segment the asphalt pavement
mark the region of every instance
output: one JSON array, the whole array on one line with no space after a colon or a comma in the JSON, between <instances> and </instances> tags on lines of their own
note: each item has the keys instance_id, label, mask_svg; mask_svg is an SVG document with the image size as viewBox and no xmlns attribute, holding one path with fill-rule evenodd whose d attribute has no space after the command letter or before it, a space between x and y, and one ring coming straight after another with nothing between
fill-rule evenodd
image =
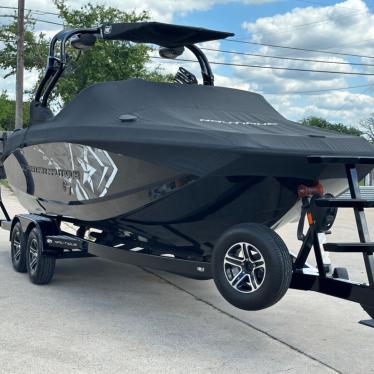
<instances>
[{"instance_id":1,"label":"asphalt pavement","mask_svg":"<svg viewBox=\"0 0 374 374\"><path fill-rule=\"evenodd\" d=\"M242 311L231 306L220 296L212 281L196 281L165 273L112 262L98 258L63 260L57 262L55 277L48 286L36 286L30 283L27 275L14 272L10 263L8 232L0 230L0 373L220 373L374 373L374 329L358 324L359 320L369 318L359 305L312 292L290 290L278 304L266 310L255 312ZM340 210L332 240L357 240L352 211ZM333 257L335 266L347 266L353 279L364 280L363 260L359 254L341 254ZM292 223L278 231L291 249L300 245L295 238L296 223ZM13 214L23 211L11 193L6 191L3 198ZM374 212L368 212L369 226L374 222Z\"/></svg>"}]
</instances>

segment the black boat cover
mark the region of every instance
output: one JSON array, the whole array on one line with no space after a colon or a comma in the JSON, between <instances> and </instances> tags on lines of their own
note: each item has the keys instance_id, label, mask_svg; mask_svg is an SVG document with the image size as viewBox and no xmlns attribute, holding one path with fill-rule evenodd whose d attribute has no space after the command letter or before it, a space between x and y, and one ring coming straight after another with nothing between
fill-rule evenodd
<instances>
[{"instance_id":1,"label":"black boat cover","mask_svg":"<svg viewBox=\"0 0 374 374\"><path fill-rule=\"evenodd\" d=\"M356 136L343 135L299 124L288 120L281 115L259 94L228 88L197 85L187 85L149 82L138 79L97 84L84 90L54 118L43 123L32 125L18 136L10 137L6 145L5 155L20 144L27 145L49 142L70 142L90 145L121 153L127 147L142 145L165 146L170 151L173 147L198 150L209 149L225 153L258 154L273 154L281 156L336 155L374 156L374 147L364 139Z\"/></svg>"},{"instance_id":2,"label":"black boat cover","mask_svg":"<svg viewBox=\"0 0 374 374\"><path fill-rule=\"evenodd\" d=\"M222 39L235 35L232 33L222 32L201 28L168 24L155 22L138 22L136 23L120 23L103 25L101 32L104 39L113 40L124 40L139 43L151 43L166 47L176 47L214 40Z\"/></svg>"}]
</instances>

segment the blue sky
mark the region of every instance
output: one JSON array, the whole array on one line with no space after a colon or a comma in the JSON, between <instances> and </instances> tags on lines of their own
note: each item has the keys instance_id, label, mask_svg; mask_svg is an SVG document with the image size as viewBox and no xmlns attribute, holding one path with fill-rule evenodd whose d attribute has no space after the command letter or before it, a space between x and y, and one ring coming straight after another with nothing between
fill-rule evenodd
<instances>
[{"instance_id":1,"label":"blue sky","mask_svg":"<svg viewBox=\"0 0 374 374\"><path fill-rule=\"evenodd\" d=\"M343 1L303 0L128 0L105 0L106 4L126 10L148 10L154 20L216 29L234 32L237 39L278 45L370 56L374 56L374 20L372 0L349 0ZM217 84L262 93L275 108L289 118L296 120L313 115L321 116L331 121L354 125L374 111L374 76L363 76L336 74L301 72L252 68L214 67ZM374 58L368 58L336 55L314 52L289 50L269 47L220 41L205 44L204 46L216 49L283 57L302 58L325 61L323 62L307 62L238 55L219 52L207 52L212 61L293 68L374 74L374 66L349 65L352 63L374 64ZM26 7L37 10L56 10L50 0L26 0ZM0 89L7 89L11 95L14 91L14 79L0 81ZM37 28L51 35L58 30L56 26L38 23ZM36 79L35 72L26 73L26 86L32 85ZM86 4L85 0L66 1L73 8ZM174 63L165 65L166 72L176 72L178 65ZM16 6L17 0L1 0L4 6ZM196 64L186 64L188 69L197 72ZM57 20L52 16L37 16L46 20ZM0 14L9 14L9 11L0 9ZM103 3L103 0L92 0L93 3ZM358 85L367 85L359 88L347 88ZM308 91L322 91L315 94ZM0 18L3 23L6 18Z\"/></svg>"},{"instance_id":2,"label":"blue sky","mask_svg":"<svg viewBox=\"0 0 374 374\"><path fill-rule=\"evenodd\" d=\"M226 4L218 4L207 10L190 13L183 15L177 14L174 19L176 23L195 25L203 25L210 28L222 28L234 32L239 36L244 34L240 24L246 21L254 21L259 18L266 17L286 12L292 9L296 6L302 7L308 4L297 1L292 0L288 1L271 2L257 5L236 3Z\"/></svg>"}]
</instances>

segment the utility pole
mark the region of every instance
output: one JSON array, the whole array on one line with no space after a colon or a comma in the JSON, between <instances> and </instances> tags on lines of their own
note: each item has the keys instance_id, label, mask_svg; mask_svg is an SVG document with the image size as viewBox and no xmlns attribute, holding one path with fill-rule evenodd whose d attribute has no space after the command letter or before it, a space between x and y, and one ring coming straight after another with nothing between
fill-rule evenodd
<instances>
[{"instance_id":1,"label":"utility pole","mask_svg":"<svg viewBox=\"0 0 374 374\"><path fill-rule=\"evenodd\" d=\"M16 82L16 103L15 124L15 128L19 129L23 127L23 92L24 70L24 18L25 4L25 0L18 0L18 7L17 40L17 59Z\"/></svg>"}]
</instances>

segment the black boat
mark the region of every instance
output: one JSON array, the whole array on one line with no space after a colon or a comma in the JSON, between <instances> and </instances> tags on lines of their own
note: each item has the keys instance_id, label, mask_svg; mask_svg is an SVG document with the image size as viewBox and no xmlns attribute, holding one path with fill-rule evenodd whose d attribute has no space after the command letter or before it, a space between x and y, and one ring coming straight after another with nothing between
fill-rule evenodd
<instances>
[{"instance_id":1,"label":"black boat","mask_svg":"<svg viewBox=\"0 0 374 374\"><path fill-rule=\"evenodd\" d=\"M171 254L175 259L214 262L216 248L224 246L222 280L215 279L221 293L229 286L240 295L227 298L238 307L254 309L270 305L281 297L290 283L292 270L287 249L278 242L274 258L265 259L269 255L259 250L262 238L255 246L250 244L250 234L232 245L222 244L227 238L249 230L274 244L280 240L272 230L300 214L301 203L300 192L303 188L323 196L321 186L333 196L348 188L345 163L323 162L309 162L322 154L326 158L366 160L373 156L373 147L363 138L338 134L292 122L283 117L260 94L214 86L214 78L208 60L196 43L225 38L233 34L197 28L149 22L145 23L104 25L98 28L66 30L58 33L51 42L47 68L31 106L29 127L15 132L6 140L2 158L8 181L20 202L33 216L48 217L56 222L71 222L78 227L77 236L85 240L88 235L98 245L118 247L136 243L150 243L150 254ZM201 67L202 84L187 70L180 68L173 83L158 83L135 79L95 84L81 92L55 116L48 107L48 100L67 63L66 46L69 41L76 49L86 49L98 39L160 44L160 57L177 58L187 49L195 55ZM242 301L250 293L252 298L266 289L265 274L278 262L284 274L279 276L272 301ZM363 177L372 167L370 161L357 165L358 178ZM222 234L233 228L235 234ZM234 285L243 274L240 284Z\"/></svg>"}]
</instances>

